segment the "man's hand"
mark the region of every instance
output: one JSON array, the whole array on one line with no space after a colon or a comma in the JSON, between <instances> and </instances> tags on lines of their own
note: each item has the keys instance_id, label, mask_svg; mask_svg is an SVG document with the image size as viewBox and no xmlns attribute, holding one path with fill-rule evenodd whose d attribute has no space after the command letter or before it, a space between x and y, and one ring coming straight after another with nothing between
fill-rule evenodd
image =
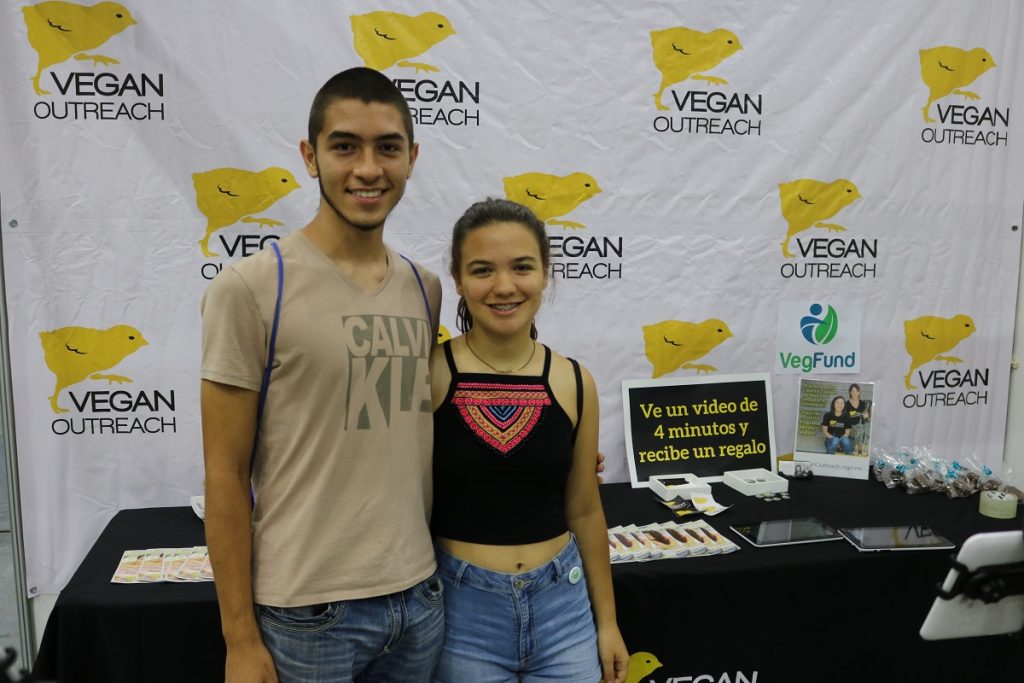
<instances>
[{"instance_id":1,"label":"man's hand","mask_svg":"<svg viewBox=\"0 0 1024 683\"><path fill-rule=\"evenodd\" d=\"M261 641L228 647L226 660L225 683L279 683L272 657Z\"/></svg>"}]
</instances>

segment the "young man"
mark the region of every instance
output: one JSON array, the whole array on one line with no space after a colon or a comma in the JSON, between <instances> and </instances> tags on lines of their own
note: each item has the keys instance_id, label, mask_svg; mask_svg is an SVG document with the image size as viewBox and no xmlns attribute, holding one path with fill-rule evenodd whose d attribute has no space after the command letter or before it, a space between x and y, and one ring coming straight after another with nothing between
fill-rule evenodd
<instances>
[{"instance_id":1,"label":"young man","mask_svg":"<svg viewBox=\"0 0 1024 683\"><path fill-rule=\"evenodd\" d=\"M203 302L203 353L201 399L206 477L206 533L214 569L227 652L226 681L374 680L396 682L429 680L443 637L443 604L429 530L432 424L428 358L437 330L441 294L438 278L385 246L382 233L385 220L402 196L417 157L409 108L388 77L364 67L334 75L318 92L310 112L309 138L300 144L308 174L318 180L321 197L318 212L306 227L280 241L284 283L270 383L261 424L257 425L257 410L278 293L278 260L272 248L232 265L212 281ZM250 458L254 502L250 501Z\"/></svg>"}]
</instances>

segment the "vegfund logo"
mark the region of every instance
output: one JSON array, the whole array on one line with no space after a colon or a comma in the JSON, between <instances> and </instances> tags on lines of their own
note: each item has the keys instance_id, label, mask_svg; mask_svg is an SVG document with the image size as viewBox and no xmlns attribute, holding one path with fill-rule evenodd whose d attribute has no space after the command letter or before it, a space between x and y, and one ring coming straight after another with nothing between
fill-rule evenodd
<instances>
[{"instance_id":1,"label":"vegfund logo","mask_svg":"<svg viewBox=\"0 0 1024 683\"><path fill-rule=\"evenodd\" d=\"M537 217L548 225L577 230L585 228L586 224L565 218L582 204L603 191L596 180L588 173L576 172L561 176L540 172L529 172L503 178L506 198L524 205L531 209ZM590 237L562 234L548 236L551 249L553 275L565 279L622 279L623 237Z\"/></svg>"},{"instance_id":2,"label":"vegfund logo","mask_svg":"<svg viewBox=\"0 0 1024 683\"><path fill-rule=\"evenodd\" d=\"M969 104L982 99L978 93L964 89L997 65L989 52L980 46L969 50L951 46L939 46L920 50L921 79L930 91L922 111L925 124L940 124L924 127L921 132L921 140L926 143L962 145L1007 146L1010 114L1010 109ZM963 98L968 104L953 103L948 99L952 94ZM938 116L938 121L933 117L932 112Z\"/></svg>"},{"instance_id":3,"label":"vegfund logo","mask_svg":"<svg viewBox=\"0 0 1024 683\"><path fill-rule=\"evenodd\" d=\"M817 372L852 373L859 371L862 307L861 303L826 303L782 302L779 309L777 339L778 355L774 371L779 374L805 374Z\"/></svg>"},{"instance_id":4,"label":"vegfund logo","mask_svg":"<svg viewBox=\"0 0 1024 683\"><path fill-rule=\"evenodd\" d=\"M834 308L830 304L824 316L819 318L823 311L821 304L815 303L809 309L810 315L802 317L800 321L801 335L812 345L824 345L833 341L838 332L838 317Z\"/></svg>"},{"instance_id":5,"label":"vegfund logo","mask_svg":"<svg viewBox=\"0 0 1024 683\"><path fill-rule=\"evenodd\" d=\"M125 72L96 68L121 65L121 60L107 54L92 52L138 22L123 5L112 2L103 2L90 6L57 0L22 7L28 42L38 55L37 69L31 80L36 95L40 98L33 104L33 113L37 119L118 121L123 120L165 120L165 110L163 101L165 86L163 73ZM72 60L76 63L66 67L67 60ZM86 68L86 63L91 63L92 69Z\"/></svg>"},{"instance_id":6,"label":"vegfund logo","mask_svg":"<svg viewBox=\"0 0 1024 683\"><path fill-rule=\"evenodd\" d=\"M905 347L910 359L909 369L904 378L905 387L910 393L903 395L904 408L918 408L942 406L964 406L987 405L990 368L934 368L927 371L920 369L931 363L942 362L950 365L963 364L964 360L958 356L946 355L977 330L971 316L958 314L952 317L922 316L905 322Z\"/></svg>"},{"instance_id":7,"label":"vegfund logo","mask_svg":"<svg viewBox=\"0 0 1024 683\"><path fill-rule=\"evenodd\" d=\"M204 258L216 258L222 254L210 247L210 239L221 229L239 223L275 229L284 225L280 220L258 215L300 186L291 172L281 167L269 167L260 171L255 171L226 167L192 174L197 207L206 219L205 235L198 241ZM261 250L269 240L279 239L281 235L274 233L242 233L230 238L218 233L214 248L221 249L229 257L244 257ZM212 280L222 268L224 264L207 262L201 265L202 278Z\"/></svg>"},{"instance_id":8,"label":"vegfund logo","mask_svg":"<svg viewBox=\"0 0 1024 683\"><path fill-rule=\"evenodd\" d=\"M712 86L729 85L725 78L707 73L743 48L738 37L730 31L721 28L706 32L685 27L661 29L650 32L654 64L661 76L660 88L654 95L654 104L659 111L675 111L675 113L656 115L652 124L655 132L718 135L761 135L762 96L743 92L730 92L714 89L699 88L682 90L670 89L674 85L688 81L703 82ZM664 92L669 89L671 107L664 104Z\"/></svg>"},{"instance_id":9,"label":"vegfund logo","mask_svg":"<svg viewBox=\"0 0 1024 683\"><path fill-rule=\"evenodd\" d=\"M58 415L71 415L54 418L50 428L55 435L116 435L176 432L175 391L83 390L74 387L86 380L106 381L107 385L132 383L132 379L124 375L104 373L149 343L136 328L121 324L105 329L70 326L39 333L45 363L56 379L54 391L49 400L51 410ZM61 394L66 388L70 407L60 405Z\"/></svg>"},{"instance_id":10,"label":"vegfund logo","mask_svg":"<svg viewBox=\"0 0 1024 683\"><path fill-rule=\"evenodd\" d=\"M366 66L381 71L395 66L414 69L414 73L436 73L441 70L432 64L409 60L424 53L456 32L447 18L439 13L427 12L414 16L388 11L376 11L365 14L350 16L354 47ZM425 126L438 125L449 126L480 126L480 83L472 82L434 79L392 78L393 82L409 103L414 124Z\"/></svg>"},{"instance_id":11,"label":"vegfund logo","mask_svg":"<svg viewBox=\"0 0 1024 683\"><path fill-rule=\"evenodd\" d=\"M794 260L782 262L779 274L786 279L856 279L877 277L878 240L847 238L837 236L847 230L843 225L827 221L861 197L858 187L848 179L842 178L829 182L807 178L780 183L779 188L781 214L789 227L781 246L783 258ZM828 237L801 235L812 228L822 228L828 231Z\"/></svg>"}]
</instances>

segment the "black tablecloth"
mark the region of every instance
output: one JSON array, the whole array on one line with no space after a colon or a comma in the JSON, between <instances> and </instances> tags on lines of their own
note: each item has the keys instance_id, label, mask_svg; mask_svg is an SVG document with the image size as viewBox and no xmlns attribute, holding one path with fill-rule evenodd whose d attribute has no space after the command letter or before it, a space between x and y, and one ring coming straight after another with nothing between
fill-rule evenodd
<instances>
[{"instance_id":1,"label":"black tablecloth","mask_svg":"<svg viewBox=\"0 0 1024 683\"><path fill-rule=\"evenodd\" d=\"M189 506L124 510L114 516L58 598L46 626L33 673L40 680L99 683L133 683L199 681L223 681L225 650L213 583L111 584L111 579L124 550L205 545L204 526Z\"/></svg>"},{"instance_id":2,"label":"black tablecloth","mask_svg":"<svg viewBox=\"0 0 1024 683\"><path fill-rule=\"evenodd\" d=\"M713 486L715 498L734 507L708 521L742 547L732 555L624 564L613 567L619 624L631 652L650 652L662 665L638 681L684 681L688 683L824 681L969 681L1019 677L1024 670L1023 641L1002 637L933 642L922 641L917 633L931 603L933 586L945 576L949 552L929 551L860 554L844 541L765 549L752 548L728 529L729 523L814 515L833 525L927 524L960 545L972 533L1021 528L1021 520L991 520L977 514L978 497L952 501L938 494L909 495L874 482L818 478L813 481L792 481L790 501L767 503L740 495L720 483ZM203 526L188 507L124 510L113 518L58 599L45 630L34 674L45 681L223 681L224 648L213 584L170 584L116 585L109 582L124 549L204 545ZM650 492L615 483L600 487L609 525L668 521L672 514Z\"/></svg>"},{"instance_id":3,"label":"black tablecloth","mask_svg":"<svg viewBox=\"0 0 1024 683\"><path fill-rule=\"evenodd\" d=\"M1021 529L1022 520L993 520L978 514L978 495L953 501L940 494L909 495L872 481L817 478L791 481L789 501L768 503L739 494L721 483L712 487L717 501L734 507L706 521L742 547L732 555L622 564L613 567L619 626L631 652L651 652L663 666L641 680L713 683L756 680L760 683L802 681L948 681L1019 680L1024 673L1024 641L1007 637L976 638L951 641L923 641L917 633L934 599L934 587L947 575L950 550L861 553L844 541L755 549L728 528L740 522L815 516L834 526L928 525L959 545L976 532ZM650 491L634 490L623 484L601 487L609 525L669 521L673 516Z\"/></svg>"}]
</instances>

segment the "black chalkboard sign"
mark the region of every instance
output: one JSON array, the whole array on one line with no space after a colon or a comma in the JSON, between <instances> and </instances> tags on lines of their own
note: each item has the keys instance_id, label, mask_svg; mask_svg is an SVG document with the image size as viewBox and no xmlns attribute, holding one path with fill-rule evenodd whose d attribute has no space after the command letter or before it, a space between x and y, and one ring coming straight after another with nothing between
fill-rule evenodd
<instances>
[{"instance_id":1,"label":"black chalkboard sign","mask_svg":"<svg viewBox=\"0 0 1024 683\"><path fill-rule=\"evenodd\" d=\"M631 479L634 487L646 487L649 476L689 473L716 481L727 471L758 468L776 472L770 379L767 373L704 377L644 380L626 380L622 382L625 436Z\"/></svg>"}]
</instances>

